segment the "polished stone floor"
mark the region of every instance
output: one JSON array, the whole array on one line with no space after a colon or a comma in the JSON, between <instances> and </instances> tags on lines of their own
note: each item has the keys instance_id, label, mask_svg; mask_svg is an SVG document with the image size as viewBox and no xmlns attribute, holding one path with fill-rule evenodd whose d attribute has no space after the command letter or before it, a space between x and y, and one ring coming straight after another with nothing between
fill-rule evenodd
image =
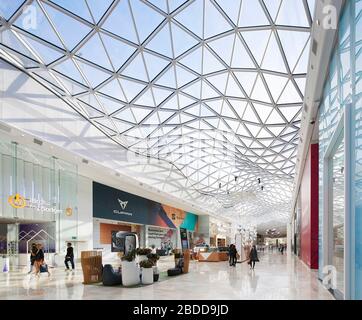
<instances>
[{"instance_id":1,"label":"polished stone floor","mask_svg":"<svg viewBox=\"0 0 362 320\"><path fill-rule=\"evenodd\" d=\"M224 299L228 300L245 299L261 300L266 299L280 300L291 299L295 300L304 299L333 299L332 295L327 291L317 279L316 272L311 271L296 258L276 253L270 253L260 254L260 261L256 266L254 271L250 271L247 264L239 264L235 267L229 267L227 262L214 263L196 262L191 262L189 273L147 286L134 288L114 287L104 287L100 285L82 285L82 269L77 269L73 272L65 272L63 268L56 268L51 270L51 277L43 274L38 278L26 274L24 270L0 274L0 299L65 299L69 300L88 299L104 299L108 300L115 299L175 299L179 300L194 299ZM160 260L160 270L165 269L172 264L172 260Z\"/></svg>"}]
</instances>

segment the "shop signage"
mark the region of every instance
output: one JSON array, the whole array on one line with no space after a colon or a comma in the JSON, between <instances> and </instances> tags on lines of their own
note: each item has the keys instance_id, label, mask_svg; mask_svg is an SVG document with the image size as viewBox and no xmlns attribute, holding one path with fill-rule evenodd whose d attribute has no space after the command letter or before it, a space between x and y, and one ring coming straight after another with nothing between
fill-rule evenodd
<instances>
[{"instance_id":1,"label":"shop signage","mask_svg":"<svg viewBox=\"0 0 362 320\"><path fill-rule=\"evenodd\" d=\"M197 216L191 213L186 212L182 210L173 208L151 200L147 199L95 182L93 182L93 217L98 218L141 224L166 228L174 228L181 227L194 232L197 224Z\"/></svg>"},{"instance_id":2,"label":"shop signage","mask_svg":"<svg viewBox=\"0 0 362 320\"><path fill-rule=\"evenodd\" d=\"M149 205L148 200L102 184L94 182L93 185L93 216L99 218L144 224L148 224L147 220L148 216Z\"/></svg>"},{"instance_id":3,"label":"shop signage","mask_svg":"<svg viewBox=\"0 0 362 320\"><path fill-rule=\"evenodd\" d=\"M125 209L128 203L128 201L121 201L119 198L118 201L120 205L122 208L122 210L126 210Z\"/></svg>"},{"instance_id":4,"label":"shop signage","mask_svg":"<svg viewBox=\"0 0 362 320\"><path fill-rule=\"evenodd\" d=\"M114 215L115 214L124 215L132 216L133 214L130 212L126 212L124 211L128 203L128 201L122 201L119 199L117 199L122 209L122 211L118 210L113 210Z\"/></svg>"},{"instance_id":5,"label":"shop signage","mask_svg":"<svg viewBox=\"0 0 362 320\"><path fill-rule=\"evenodd\" d=\"M14 208L18 209L26 207L27 203L25 198L19 194L18 193L14 195L8 197L8 203Z\"/></svg>"},{"instance_id":6,"label":"shop signage","mask_svg":"<svg viewBox=\"0 0 362 320\"><path fill-rule=\"evenodd\" d=\"M72 216L73 211L71 207L67 207L65 211L66 216Z\"/></svg>"},{"instance_id":7,"label":"shop signage","mask_svg":"<svg viewBox=\"0 0 362 320\"><path fill-rule=\"evenodd\" d=\"M45 201L39 197L38 199L32 198L29 199L24 197L19 194L18 194L13 195L8 197L8 202L12 207L17 209L26 208L30 208L43 213L43 212L54 213L54 214L61 213L62 211L55 208L54 205L50 204L50 203Z\"/></svg>"}]
</instances>

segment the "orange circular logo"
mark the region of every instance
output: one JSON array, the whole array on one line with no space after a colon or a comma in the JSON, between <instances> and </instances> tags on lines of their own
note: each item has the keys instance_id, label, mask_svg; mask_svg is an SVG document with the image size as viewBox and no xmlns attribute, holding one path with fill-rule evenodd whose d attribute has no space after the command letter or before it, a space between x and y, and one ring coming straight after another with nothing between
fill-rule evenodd
<instances>
[{"instance_id":1,"label":"orange circular logo","mask_svg":"<svg viewBox=\"0 0 362 320\"><path fill-rule=\"evenodd\" d=\"M8 203L14 208L18 209L26 207L26 202L25 198L21 196L21 195L17 193L17 194L8 197Z\"/></svg>"},{"instance_id":2,"label":"orange circular logo","mask_svg":"<svg viewBox=\"0 0 362 320\"><path fill-rule=\"evenodd\" d=\"M67 209L66 207L66 213L65 211L66 215L67 216L71 216L72 214L72 208L68 207Z\"/></svg>"}]
</instances>

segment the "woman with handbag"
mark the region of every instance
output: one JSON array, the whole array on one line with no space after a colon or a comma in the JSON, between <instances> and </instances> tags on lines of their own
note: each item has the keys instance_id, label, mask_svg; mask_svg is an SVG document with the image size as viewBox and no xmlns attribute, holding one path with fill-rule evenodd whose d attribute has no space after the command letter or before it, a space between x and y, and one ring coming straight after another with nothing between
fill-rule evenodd
<instances>
[{"instance_id":1,"label":"woman with handbag","mask_svg":"<svg viewBox=\"0 0 362 320\"><path fill-rule=\"evenodd\" d=\"M50 276L50 272L48 270L48 266L45 264L44 259L44 253L42 249L42 244L38 243L37 246L37 250L38 248L35 258L35 263L34 263L36 270L35 274L36 274L38 277L41 272L47 272L48 274L48 276Z\"/></svg>"},{"instance_id":2,"label":"woman with handbag","mask_svg":"<svg viewBox=\"0 0 362 320\"><path fill-rule=\"evenodd\" d=\"M37 251L37 245L34 243L32 243L30 253L30 272L29 270L28 274L31 274L33 270L35 262L35 259Z\"/></svg>"}]
</instances>

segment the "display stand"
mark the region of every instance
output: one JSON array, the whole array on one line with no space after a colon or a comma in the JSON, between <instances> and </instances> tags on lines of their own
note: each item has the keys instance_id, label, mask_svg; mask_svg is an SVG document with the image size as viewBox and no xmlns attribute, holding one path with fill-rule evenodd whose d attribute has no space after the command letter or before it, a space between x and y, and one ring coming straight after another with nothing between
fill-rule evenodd
<instances>
[{"instance_id":1,"label":"display stand","mask_svg":"<svg viewBox=\"0 0 362 320\"><path fill-rule=\"evenodd\" d=\"M242 263L246 261L247 259L246 253L245 250L242 239L242 235L240 234L236 234L235 237L235 243L238 254L237 257L237 262Z\"/></svg>"},{"instance_id":2,"label":"display stand","mask_svg":"<svg viewBox=\"0 0 362 320\"><path fill-rule=\"evenodd\" d=\"M82 251L81 254L81 262L83 274L83 278L84 278L83 284L90 284L100 282L102 281L102 252L98 251Z\"/></svg>"},{"instance_id":3,"label":"display stand","mask_svg":"<svg viewBox=\"0 0 362 320\"><path fill-rule=\"evenodd\" d=\"M189 272L190 256L191 256L190 251L191 250L187 249L183 251L183 256L184 262L183 273L187 273Z\"/></svg>"}]
</instances>

